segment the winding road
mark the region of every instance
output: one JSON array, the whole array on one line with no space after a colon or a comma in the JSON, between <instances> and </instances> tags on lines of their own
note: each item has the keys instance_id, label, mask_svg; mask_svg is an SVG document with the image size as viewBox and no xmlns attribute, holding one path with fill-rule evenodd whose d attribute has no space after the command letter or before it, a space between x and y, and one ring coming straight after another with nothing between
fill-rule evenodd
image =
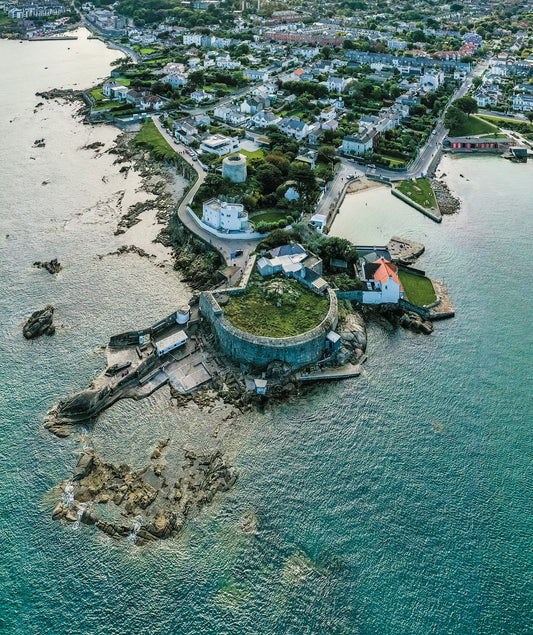
<instances>
[{"instance_id":1,"label":"winding road","mask_svg":"<svg viewBox=\"0 0 533 635\"><path fill-rule=\"evenodd\" d=\"M235 265L244 269L250 254L255 248L260 239L241 240L221 238L200 227L191 217L187 209L199 188L203 183L207 174L200 164L189 155L185 146L177 141L162 124L158 116L154 114L152 118L156 126L169 145L181 155L197 172L198 178L179 206L178 211L179 218L187 228L205 242L213 246L223 257L227 265ZM238 251L242 251L242 255L232 259L231 254Z\"/></svg>"}]
</instances>

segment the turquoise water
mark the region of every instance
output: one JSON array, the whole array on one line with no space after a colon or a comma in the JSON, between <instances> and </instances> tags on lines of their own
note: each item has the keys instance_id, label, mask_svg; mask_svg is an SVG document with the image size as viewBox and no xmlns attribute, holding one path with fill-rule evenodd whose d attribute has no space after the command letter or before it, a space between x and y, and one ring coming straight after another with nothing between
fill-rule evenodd
<instances>
[{"instance_id":1,"label":"turquoise water","mask_svg":"<svg viewBox=\"0 0 533 635\"><path fill-rule=\"evenodd\" d=\"M193 519L180 537L145 548L113 541L85 526L77 530L52 521L50 515L61 493L51 488L70 475L83 442L91 444L108 459L142 465L151 444L168 433L178 443L209 443L200 423L192 424L160 394L138 403L122 402L105 413L84 440L55 438L42 428L44 413L64 395L81 388L103 365L100 347L111 333L153 321L187 298L188 291L172 271L135 257L97 259L126 240L113 237L116 218L112 198L122 178L107 156L98 159L78 147L98 138L110 143L115 133L109 128L92 129L70 120L70 109L50 104L35 117L32 110L43 73L31 69L46 64L54 76L45 87L92 81L105 73L113 56L97 42L68 43L87 66L62 67L67 42L38 49L0 41L0 61L16 57L21 69L2 68L9 81L29 84L2 111L2 186L0 322L3 336L0 444L0 633L183 634L523 634L531 632L531 461L531 239L533 168L490 157L446 158L442 165L451 188L464 200L461 213L438 226L404 206L391 213L385 199L374 205L354 196L341 212L347 236L356 239L358 232L377 239L385 220L392 232L422 240L428 248L419 265L446 282L457 311L456 319L440 323L431 337L370 325L369 359L361 378L314 389L307 397L237 422L227 450L242 475L235 489ZM20 328L27 314L51 301L57 308L57 336L26 343ZM57 279L31 267L31 262L57 255L66 266ZM250 513L257 515L257 535L243 532L243 518ZM31 148L34 138L47 138L44 156Z\"/></svg>"}]
</instances>

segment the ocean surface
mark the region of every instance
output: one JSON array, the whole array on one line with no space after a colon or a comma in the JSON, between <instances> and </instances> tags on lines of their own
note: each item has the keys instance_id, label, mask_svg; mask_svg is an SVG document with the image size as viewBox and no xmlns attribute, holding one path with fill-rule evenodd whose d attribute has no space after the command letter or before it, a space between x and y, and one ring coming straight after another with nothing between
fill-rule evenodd
<instances>
[{"instance_id":1,"label":"ocean surface","mask_svg":"<svg viewBox=\"0 0 533 635\"><path fill-rule=\"evenodd\" d=\"M332 230L359 242L381 242L396 234L424 242L427 250L418 265L447 285L458 315L437 325L431 337L370 324L368 359L362 377L316 388L305 397L238 421L227 451L241 475L234 489L190 521L181 536L145 548L112 540L91 528L66 526L51 520L51 511L62 495L54 486L70 476L81 448L91 444L107 459L142 466L153 443L167 434L176 442L197 447L211 443L200 422L187 421L162 390L143 402L119 402L80 436L58 439L42 428L46 411L64 396L83 387L105 364L101 348L111 334L152 323L188 298L190 292L171 268L134 255L98 258L146 232L114 237L121 191L133 202L140 197L138 178L131 171L126 180L111 156L80 148L97 140L110 147L117 132L108 126L88 127L72 117L73 107L48 102L36 109L35 91L58 87L88 87L107 74L116 53L81 34L78 41L34 43L0 40L1 93L0 98L0 214L2 381L0 401L0 632L22 634L328 634L515 635L532 633L532 433L531 364L533 164L516 165L495 157L446 157L440 165L450 187L462 200L462 211L438 226L392 197L385 189L348 197ZM25 342L20 331L29 313L51 302L56 308L57 335ZM34 261L58 257L65 269L56 277L31 266ZM243 532L243 520L253 513L257 518L257 535ZM31 147L44 137L46 148Z\"/></svg>"}]
</instances>

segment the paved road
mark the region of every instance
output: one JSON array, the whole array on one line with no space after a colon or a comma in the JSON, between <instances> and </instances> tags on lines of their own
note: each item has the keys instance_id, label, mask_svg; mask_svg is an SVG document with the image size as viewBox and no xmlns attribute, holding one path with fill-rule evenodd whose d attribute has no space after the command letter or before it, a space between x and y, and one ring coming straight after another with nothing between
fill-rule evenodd
<instances>
[{"instance_id":1,"label":"paved road","mask_svg":"<svg viewBox=\"0 0 533 635\"><path fill-rule=\"evenodd\" d=\"M212 234L198 225L191 217L187 210L188 206L205 179L207 172L202 169L198 162L193 160L191 156L186 152L186 147L180 143L166 130L157 116L153 116L153 120L158 129L170 145L194 168L198 175L198 179L178 208L178 216L185 226L192 232L206 242L212 245L216 248L223 257L228 265L235 265L243 268L248 260L250 254L255 248L259 241L258 239L242 240L221 238ZM242 255L232 260L230 254L239 250L243 251Z\"/></svg>"},{"instance_id":2,"label":"paved road","mask_svg":"<svg viewBox=\"0 0 533 635\"><path fill-rule=\"evenodd\" d=\"M470 71L462 84L454 93L444 111L437 121L435 126L427 141L420 150L417 157L409 167L400 171L395 171L384 168L372 167L358 163L356 159L341 157L341 164L332 183L318 204L316 212L327 215L333 205L340 197L348 175L362 176L367 175L394 181L417 177L426 174L432 162L440 151L443 142L447 134L444 124L444 114L452 101L465 95L471 88L473 75L480 75L488 63L484 61Z\"/></svg>"}]
</instances>

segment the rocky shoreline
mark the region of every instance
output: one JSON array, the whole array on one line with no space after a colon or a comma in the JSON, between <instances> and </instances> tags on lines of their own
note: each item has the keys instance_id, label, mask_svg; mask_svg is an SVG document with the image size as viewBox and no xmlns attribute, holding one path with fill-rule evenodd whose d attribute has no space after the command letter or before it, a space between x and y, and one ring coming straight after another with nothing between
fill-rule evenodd
<instances>
[{"instance_id":1,"label":"rocky shoreline","mask_svg":"<svg viewBox=\"0 0 533 635\"><path fill-rule=\"evenodd\" d=\"M459 199L453 196L448 186L442 179L445 175L444 173L439 179L433 177L430 182L434 192L436 200L442 215L451 215L457 213L460 209L461 204Z\"/></svg>"},{"instance_id":2,"label":"rocky shoreline","mask_svg":"<svg viewBox=\"0 0 533 635\"><path fill-rule=\"evenodd\" d=\"M54 509L51 518L71 523L82 523L93 526L115 539L126 538L139 545L177 535L183 528L185 520L196 511L213 501L217 493L229 490L238 479L238 471L224 460L220 451L201 454L186 450L180 461L167 461L165 456L171 439L166 439L157 443L146 466L139 470L134 470L126 464L117 465L104 461L92 449L86 450L80 455L71 480L62 483L63 499Z\"/></svg>"}]
</instances>

